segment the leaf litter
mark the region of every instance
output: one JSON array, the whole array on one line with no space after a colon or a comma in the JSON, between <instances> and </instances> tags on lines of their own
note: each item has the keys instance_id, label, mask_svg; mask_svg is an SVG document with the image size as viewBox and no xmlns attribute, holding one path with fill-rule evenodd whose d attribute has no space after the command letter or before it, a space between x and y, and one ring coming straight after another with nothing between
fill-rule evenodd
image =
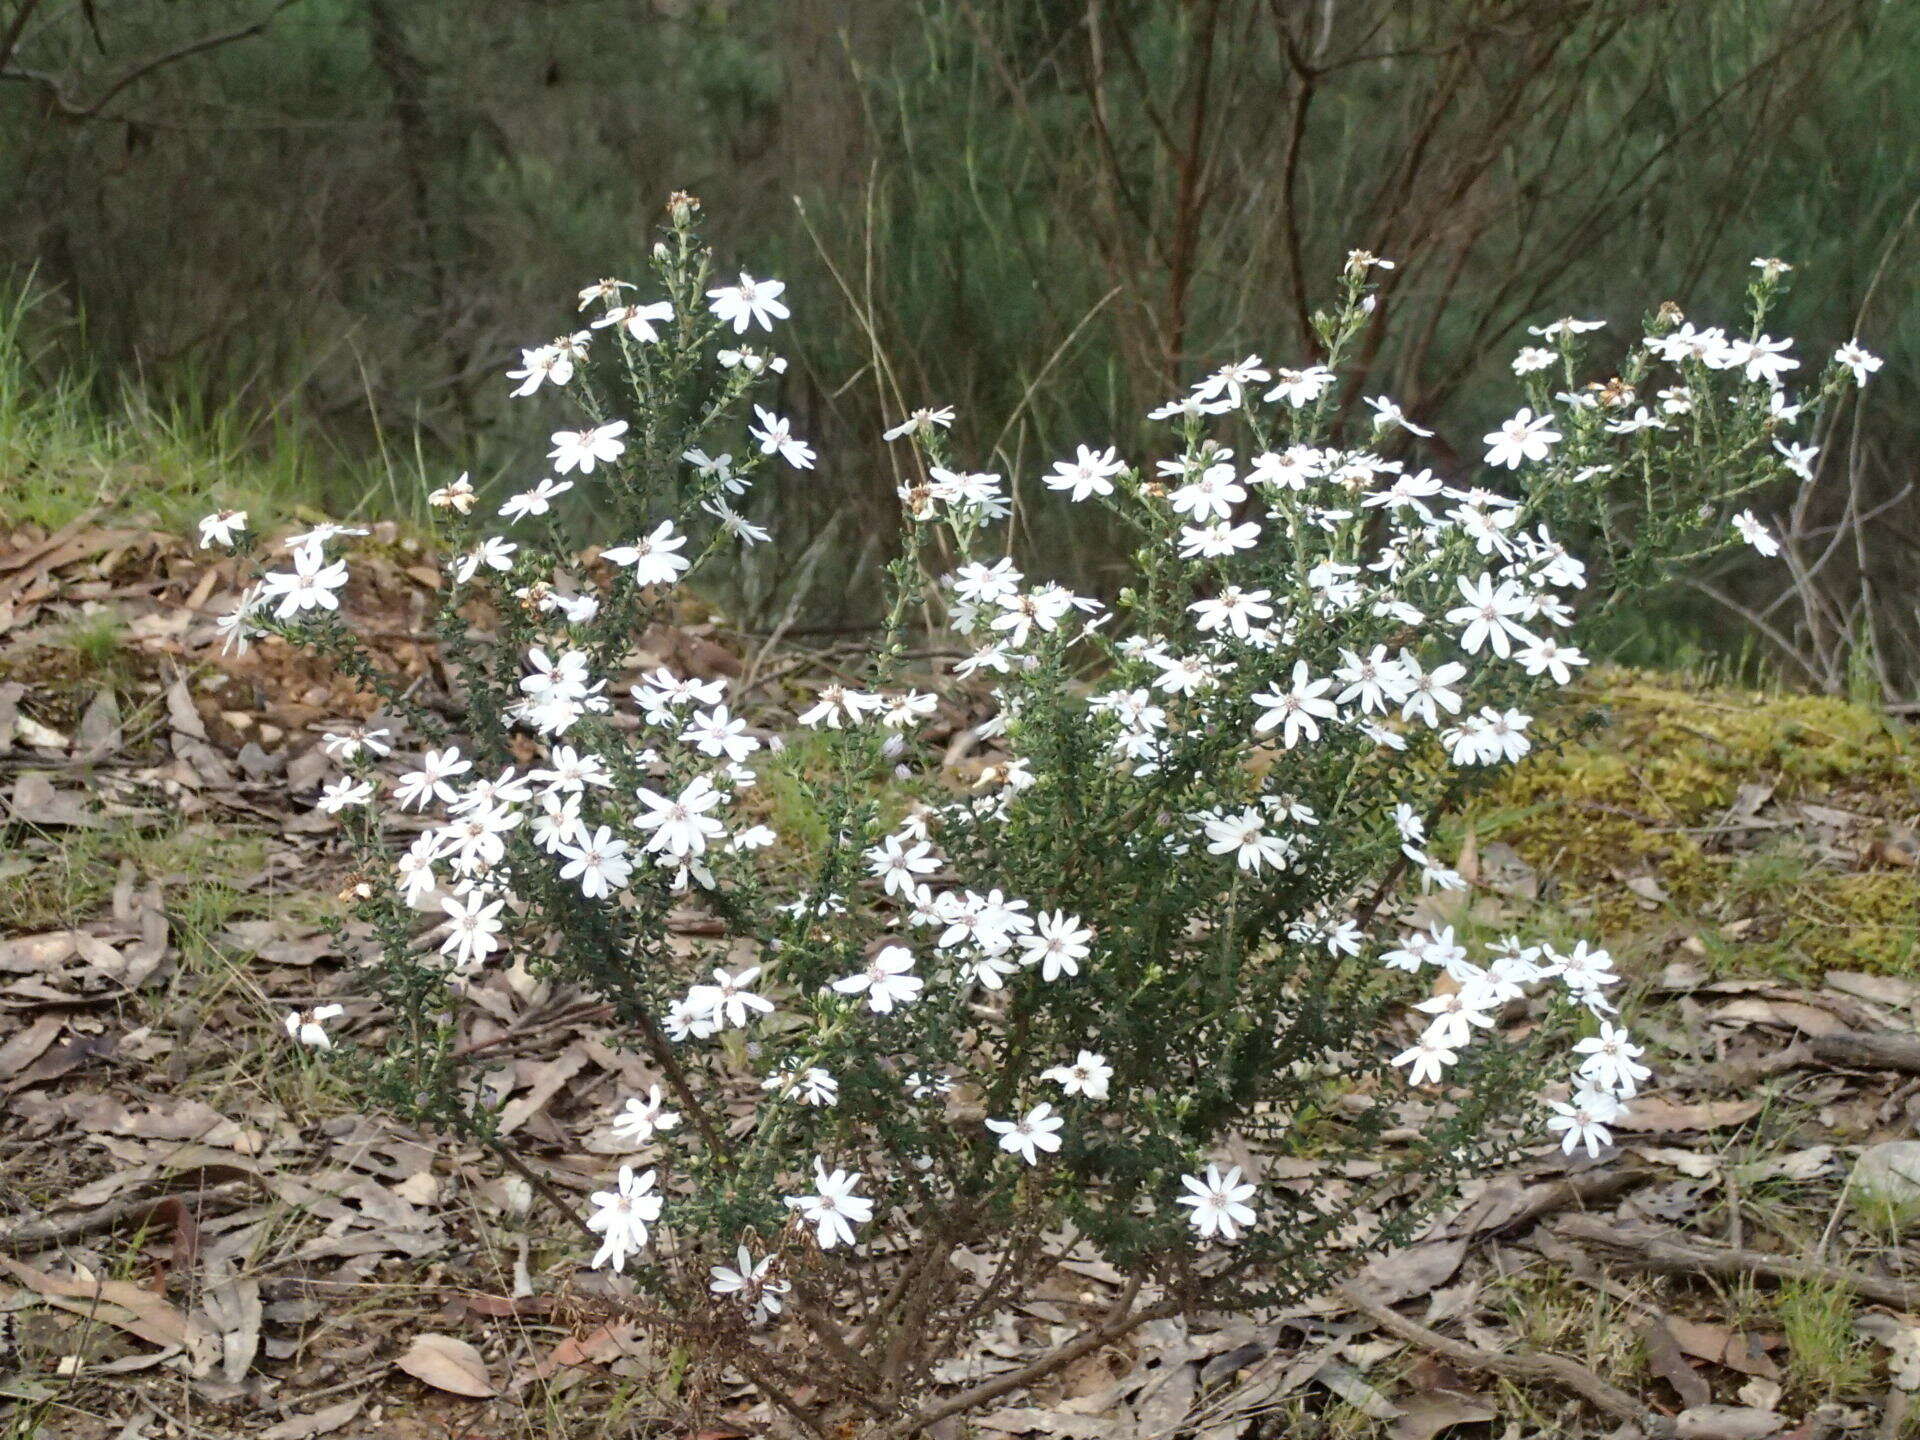
<instances>
[{"instance_id":1,"label":"leaf litter","mask_svg":"<svg viewBox=\"0 0 1920 1440\"><path fill-rule=\"evenodd\" d=\"M330 819L288 803L331 776L316 726L374 706L280 646L222 661L208 604L234 577L170 535L81 525L0 536L0 797L10 848L0 887L64 871L59 907L28 893L0 915L0 1314L25 1317L14 1364L27 1378L64 1383L73 1440L118 1436L189 1399L194 1434L299 1440L336 1433L423 1434L434 1416L500 1427L560 1394L587 1436L609 1386L645 1379L661 1421L690 1436L758 1433L742 1383L653 1353L639 1327L595 1312L596 1284L525 1180L483 1155L354 1111L277 1031L284 1010L336 999L358 1024L350 950L315 922L343 870ZM1856 1293L1846 1337L1879 1357L1866 1390L1820 1394L1760 1287L1814 1258L1818 1276L1863 1277L1881 1294L1915 1271L1902 1234L1848 1203L1848 1178L1863 1151L1911 1140L1920 1116L1920 1067L1901 1064L1920 1031L1920 981L1863 967L1803 978L1706 966L1701 925L1681 923L1648 942L1639 974L1669 1062L1606 1158L1595 1163L1543 1147L1471 1188L1415 1242L1372 1261L1344 1289L1262 1317L1158 1322L973 1419L980 1434L1215 1440L1316 1432L1340 1412L1395 1440L1492 1433L1617 1434L1623 1418L1541 1371L1515 1377L1499 1357L1544 1355L1623 1387L1643 1434L1870 1436L1920 1387L1920 1304L1903 1310ZM609 1100L647 1077L592 1007L517 974L485 979L466 1045L494 1051L504 1127L548 1184L579 1194L600 1180L591 1158L622 1153L605 1124ZM1719 852L1792 840L1823 862L1877 878L1914 871L1914 788L1863 795L1840 777L1825 801L1757 773L1741 781L1716 824ZM939 1380L956 1387L1018 1368L1112 1298L1119 1276L1087 1253L1035 1302L997 1314ZM444 678L420 621L435 574L396 530L349 596L392 667L431 692ZM1556 882L1513 843L1470 835L1461 866L1476 890L1436 919L1494 925L1555 898ZM1712 1251L1712 1268L1662 1266L1554 1223L1567 1214ZM106 595L125 639L112 676L87 674L57 643L63 627L102 610ZM738 672L724 633L693 623L681 634L646 636L657 658ZM153 853L182 822L251 842L243 865ZM1674 886L1642 864L1614 880L1620 904L1666 917ZM1630 1374L1589 1333L1601 1314L1634 1340ZM1735 945L1766 918L1720 925ZM1340 1184L1303 1163L1300 1187Z\"/></svg>"}]
</instances>

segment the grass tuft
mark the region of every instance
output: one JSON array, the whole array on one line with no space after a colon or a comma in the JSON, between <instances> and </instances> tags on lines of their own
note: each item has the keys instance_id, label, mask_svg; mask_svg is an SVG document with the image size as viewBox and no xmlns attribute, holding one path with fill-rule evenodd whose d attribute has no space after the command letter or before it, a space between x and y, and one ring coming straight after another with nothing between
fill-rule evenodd
<instances>
[{"instance_id":1,"label":"grass tuft","mask_svg":"<svg viewBox=\"0 0 1920 1440\"><path fill-rule=\"evenodd\" d=\"M166 399L76 368L58 356L42 321L44 294L28 283L8 295L0 291L0 475L0 526L35 526L49 532L96 514L186 534L198 517L215 508L246 508L263 528L294 519L392 519L423 526L431 466L419 444L398 445L380 435L372 459L353 459L281 419L278 406L257 413L236 399L220 408Z\"/></svg>"}]
</instances>

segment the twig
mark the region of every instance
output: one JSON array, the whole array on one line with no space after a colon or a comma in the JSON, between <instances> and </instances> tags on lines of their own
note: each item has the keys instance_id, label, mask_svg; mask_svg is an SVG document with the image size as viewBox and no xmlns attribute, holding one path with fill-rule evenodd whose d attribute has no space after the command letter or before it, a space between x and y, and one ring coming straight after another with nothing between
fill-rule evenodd
<instances>
[{"instance_id":1,"label":"twig","mask_svg":"<svg viewBox=\"0 0 1920 1440\"><path fill-rule=\"evenodd\" d=\"M611 1005L595 1002L575 1002L543 1016L531 1017L486 1040L471 1042L453 1051L452 1059L463 1060L475 1054L526 1040L538 1032L568 1023L589 1023L608 1017L612 1011Z\"/></svg>"},{"instance_id":2,"label":"twig","mask_svg":"<svg viewBox=\"0 0 1920 1440\"><path fill-rule=\"evenodd\" d=\"M0 1253L22 1253L46 1248L84 1237L116 1229L128 1224L138 1225L147 1222L158 1208L172 1200L194 1209L213 1199L230 1194L251 1183L247 1180L236 1180L197 1190L122 1200L79 1215L32 1222L0 1235Z\"/></svg>"},{"instance_id":3,"label":"twig","mask_svg":"<svg viewBox=\"0 0 1920 1440\"><path fill-rule=\"evenodd\" d=\"M385 1379L385 1373L380 1367L371 1367L347 1379L311 1392L302 1392L279 1401L279 1414L291 1417L298 1405L304 1413L311 1413L319 1403L340 1394L365 1387Z\"/></svg>"},{"instance_id":4,"label":"twig","mask_svg":"<svg viewBox=\"0 0 1920 1440\"><path fill-rule=\"evenodd\" d=\"M1522 1193L1520 1207L1497 1227L1480 1233L1513 1234L1549 1216L1565 1210L1580 1209L1611 1200L1649 1181L1655 1172L1644 1167L1628 1166L1610 1166L1527 1187Z\"/></svg>"},{"instance_id":5,"label":"twig","mask_svg":"<svg viewBox=\"0 0 1920 1440\"><path fill-rule=\"evenodd\" d=\"M1130 1308L1141 1284L1138 1276L1132 1278L1105 1320L1082 1331L1079 1335L1027 1366L987 1380L940 1403L928 1407L889 1428L885 1433L889 1440L915 1435L947 1418L971 1410L1000 1395L1020 1389L1153 1320L1179 1313L1181 1304L1170 1298L1133 1312Z\"/></svg>"},{"instance_id":6,"label":"twig","mask_svg":"<svg viewBox=\"0 0 1920 1440\"><path fill-rule=\"evenodd\" d=\"M1564 1237L1598 1244L1647 1269L1683 1275L1760 1276L1782 1281L1807 1280L1850 1290L1860 1296L1905 1310L1920 1309L1920 1283L1898 1281L1832 1265L1728 1247L1697 1245L1658 1234L1644 1234L1615 1227L1593 1216L1569 1215L1555 1224L1554 1230Z\"/></svg>"},{"instance_id":7,"label":"twig","mask_svg":"<svg viewBox=\"0 0 1920 1440\"><path fill-rule=\"evenodd\" d=\"M196 1425L183 1417L169 1412L140 1391L133 1391L133 1395L136 1401L145 1407L169 1429L196 1440L202 1436L215 1440L212 1432Z\"/></svg>"},{"instance_id":8,"label":"twig","mask_svg":"<svg viewBox=\"0 0 1920 1440\"><path fill-rule=\"evenodd\" d=\"M203 36L145 58L128 68L89 104L83 105L69 98L58 79L36 72L21 70L0 70L0 80L22 81L42 87L62 115L72 119L123 118L104 114L106 105L124 90L149 74L169 64L264 33L278 15L300 0L277 0L267 12L247 24L225 31Z\"/></svg>"},{"instance_id":9,"label":"twig","mask_svg":"<svg viewBox=\"0 0 1920 1440\"><path fill-rule=\"evenodd\" d=\"M1383 1299L1351 1281L1336 1288L1339 1297L1389 1332L1459 1366L1522 1381L1550 1384L1576 1392L1605 1413L1639 1426L1644 1434L1657 1440L1676 1435L1675 1422L1640 1403L1587 1368L1562 1356L1523 1351L1497 1353L1449 1338L1394 1311Z\"/></svg>"},{"instance_id":10,"label":"twig","mask_svg":"<svg viewBox=\"0 0 1920 1440\"><path fill-rule=\"evenodd\" d=\"M495 1140L489 1142L489 1148L506 1164L528 1182L543 1199L575 1225L597 1250L603 1237L591 1228L570 1199L557 1190L550 1180L534 1171L508 1144Z\"/></svg>"},{"instance_id":11,"label":"twig","mask_svg":"<svg viewBox=\"0 0 1920 1440\"><path fill-rule=\"evenodd\" d=\"M1784 1048L1747 1060L1702 1069L1674 1077L1675 1085L1738 1089L1792 1069L1819 1064L1830 1066L1890 1070L1920 1075L1920 1037L1887 1032L1852 1032L1821 1036L1803 1036Z\"/></svg>"},{"instance_id":12,"label":"twig","mask_svg":"<svg viewBox=\"0 0 1920 1440\"><path fill-rule=\"evenodd\" d=\"M851 1348L834 1317L830 1288L825 1295L818 1293L799 1274L793 1277L794 1298L801 1303L789 1307L827 1354L840 1365L845 1377L838 1387L876 1418L884 1416L875 1397L880 1378L875 1368Z\"/></svg>"},{"instance_id":13,"label":"twig","mask_svg":"<svg viewBox=\"0 0 1920 1440\"><path fill-rule=\"evenodd\" d=\"M1920 1075L1920 1036L1904 1035L1892 1032L1873 1033L1854 1032L1808 1037L1804 1042L1816 1058L1828 1064L1901 1071Z\"/></svg>"},{"instance_id":14,"label":"twig","mask_svg":"<svg viewBox=\"0 0 1920 1440\"><path fill-rule=\"evenodd\" d=\"M5 32L0 35L0 71L4 69L16 50L21 36L29 19L43 0L22 0Z\"/></svg>"}]
</instances>

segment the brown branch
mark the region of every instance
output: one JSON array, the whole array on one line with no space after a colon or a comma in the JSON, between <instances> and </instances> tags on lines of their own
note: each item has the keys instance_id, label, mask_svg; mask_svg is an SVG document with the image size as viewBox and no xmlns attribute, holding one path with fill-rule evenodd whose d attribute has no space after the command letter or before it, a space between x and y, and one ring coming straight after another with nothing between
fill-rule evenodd
<instances>
[{"instance_id":1,"label":"brown branch","mask_svg":"<svg viewBox=\"0 0 1920 1440\"><path fill-rule=\"evenodd\" d=\"M1383 1329L1458 1366L1525 1382L1548 1384L1575 1392L1605 1413L1638 1426L1648 1437L1673 1437L1677 1432L1673 1421L1640 1403L1590 1370L1562 1356L1523 1351L1508 1353L1490 1351L1447 1337L1396 1312L1377 1295L1350 1281L1336 1289L1340 1298L1369 1317Z\"/></svg>"},{"instance_id":2,"label":"brown branch","mask_svg":"<svg viewBox=\"0 0 1920 1440\"><path fill-rule=\"evenodd\" d=\"M1182 1303L1169 1298L1134 1312L1130 1309L1141 1283L1137 1276L1130 1281L1105 1320L1082 1331L1078 1336L1028 1365L983 1382L892 1425L883 1433L887 1440L902 1440L950 1417L967 1412L999 1396L1027 1386L1149 1322L1179 1313Z\"/></svg>"},{"instance_id":3,"label":"brown branch","mask_svg":"<svg viewBox=\"0 0 1920 1440\"><path fill-rule=\"evenodd\" d=\"M788 1367L774 1365L768 1356L754 1347L743 1347L752 1358L735 1350L732 1356L735 1363L748 1373L754 1385L798 1426L810 1434L831 1440L832 1433L822 1419L813 1415L794 1393L772 1376L776 1371L785 1371Z\"/></svg>"},{"instance_id":4,"label":"brown branch","mask_svg":"<svg viewBox=\"0 0 1920 1440\"><path fill-rule=\"evenodd\" d=\"M31 1222L0 1235L0 1253L26 1253L48 1248L91 1235L148 1223L160 1208L173 1201L196 1210L211 1200L228 1196L255 1182L248 1180L237 1180L190 1191L120 1200L77 1215Z\"/></svg>"},{"instance_id":5,"label":"brown branch","mask_svg":"<svg viewBox=\"0 0 1920 1440\"><path fill-rule=\"evenodd\" d=\"M1606 1167L1527 1187L1522 1193L1519 1207L1488 1234L1514 1234L1549 1216L1567 1210L1580 1209L1612 1200L1650 1180L1655 1172L1647 1168L1623 1165Z\"/></svg>"},{"instance_id":6,"label":"brown branch","mask_svg":"<svg viewBox=\"0 0 1920 1440\"><path fill-rule=\"evenodd\" d=\"M571 1200L560 1192L551 1181L534 1170L505 1141L493 1140L488 1143L493 1153L531 1185L537 1194L575 1226L597 1250L603 1238L599 1233L593 1230Z\"/></svg>"},{"instance_id":7,"label":"brown branch","mask_svg":"<svg viewBox=\"0 0 1920 1440\"><path fill-rule=\"evenodd\" d=\"M592 1023L609 1017L614 1009L610 1004L584 1001L565 1005L547 1015L528 1018L485 1040L468 1042L453 1051L450 1058L457 1061L465 1060L477 1054L519 1044L535 1037L541 1032L569 1023Z\"/></svg>"},{"instance_id":8,"label":"brown branch","mask_svg":"<svg viewBox=\"0 0 1920 1440\"><path fill-rule=\"evenodd\" d=\"M1285 254L1294 324L1298 327L1300 342L1317 361L1323 351L1315 334L1309 306L1303 242L1299 213L1299 173L1309 115L1315 97L1316 75L1295 52L1290 35L1286 37L1287 52L1294 67L1298 89L1290 109L1286 148L1282 165L1281 200Z\"/></svg>"},{"instance_id":9,"label":"brown branch","mask_svg":"<svg viewBox=\"0 0 1920 1440\"><path fill-rule=\"evenodd\" d=\"M1571 1214L1555 1224L1553 1229L1564 1237L1600 1245L1642 1268L1680 1275L1756 1276L1783 1281L1808 1280L1835 1287L1844 1287L1865 1298L1906 1310L1920 1309L1920 1282L1902 1282L1816 1261L1793 1259L1743 1249L1687 1243L1659 1234L1644 1234L1615 1227L1595 1217Z\"/></svg>"},{"instance_id":10,"label":"brown branch","mask_svg":"<svg viewBox=\"0 0 1920 1440\"><path fill-rule=\"evenodd\" d=\"M0 34L0 72L4 71L6 65L16 51L27 23L43 0L20 0L20 4L4 34Z\"/></svg>"},{"instance_id":11,"label":"brown branch","mask_svg":"<svg viewBox=\"0 0 1920 1440\"><path fill-rule=\"evenodd\" d=\"M920 1269L905 1299L882 1365L889 1386L896 1391L911 1356L923 1355L929 1327L926 1322L929 1312L953 1294L955 1271L947 1264L948 1254L945 1246L928 1246L933 1262Z\"/></svg>"},{"instance_id":12,"label":"brown branch","mask_svg":"<svg viewBox=\"0 0 1920 1440\"><path fill-rule=\"evenodd\" d=\"M567 1323L591 1323L613 1317L631 1321L654 1332L669 1335L700 1351L717 1353L747 1376L751 1383L801 1429L824 1440L833 1440L827 1425L803 1398L815 1383L812 1375L740 1335L739 1329L715 1324L712 1313L696 1309L693 1317L611 1296L587 1300L558 1298L552 1313Z\"/></svg>"},{"instance_id":13,"label":"brown branch","mask_svg":"<svg viewBox=\"0 0 1920 1440\"><path fill-rule=\"evenodd\" d=\"M834 1387L877 1418L884 1415L875 1396L881 1380L873 1366L850 1346L834 1318L831 1284L824 1294L814 1289L801 1274L794 1274L791 1279L794 1303L788 1308L802 1323L830 1358L838 1362L843 1376Z\"/></svg>"},{"instance_id":14,"label":"brown branch","mask_svg":"<svg viewBox=\"0 0 1920 1440\"><path fill-rule=\"evenodd\" d=\"M260 35L266 31L277 16L300 0L276 0L271 8L259 18L243 26L195 39L148 57L127 69L89 104L82 105L69 99L58 79L42 73L18 70L0 70L0 79L23 81L38 85L46 91L61 114L70 119L101 118L106 106L123 91L155 71L178 61ZM16 27L22 25L33 7L29 5L16 19ZM17 32L6 37L17 45ZM0 49L0 58L9 52Z\"/></svg>"},{"instance_id":15,"label":"brown branch","mask_svg":"<svg viewBox=\"0 0 1920 1440\"><path fill-rule=\"evenodd\" d=\"M945 1264L949 1251L947 1245L938 1239L917 1246L888 1289L866 1315L848 1341L856 1352L866 1354L884 1326L887 1318L902 1300L922 1269L934 1261Z\"/></svg>"},{"instance_id":16,"label":"brown branch","mask_svg":"<svg viewBox=\"0 0 1920 1440\"><path fill-rule=\"evenodd\" d=\"M1210 190L1201 179L1207 156L1206 134L1220 5L1217 0L1208 9L1200 27L1198 73L1189 113L1185 145L1171 156L1177 175L1173 232L1169 257L1168 312L1164 336L1167 384L1171 387L1180 384L1180 364L1187 334L1189 291Z\"/></svg>"},{"instance_id":17,"label":"brown branch","mask_svg":"<svg viewBox=\"0 0 1920 1440\"><path fill-rule=\"evenodd\" d=\"M1088 38L1086 83L1090 113L1104 168L1103 176L1127 211L1150 248L1159 249L1149 210L1132 191L1113 139L1106 98L1107 72L1103 31L1100 25L1098 4L1090 0L1085 22Z\"/></svg>"},{"instance_id":18,"label":"brown branch","mask_svg":"<svg viewBox=\"0 0 1920 1440\"><path fill-rule=\"evenodd\" d=\"M639 1028L643 1045L661 1069L676 1097L712 1154L724 1165L731 1165L733 1152L699 1098L671 1045L647 1008L636 1005L628 1007L630 1017Z\"/></svg>"},{"instance_id":19,"label":"brown branch","mask_svg":"<svg viewBox=\"0 0 1920 1440\"><path fill-rule=\"evenodd\" d=\"M1906 1035L1891 1032L1877 1033L1851 1032L1838 1034L1808 1036L1804 1042L1815 1058L1829 1065L1900 1071L1920 1075L1920 1036Z\"/></svg>"}]
</instances>

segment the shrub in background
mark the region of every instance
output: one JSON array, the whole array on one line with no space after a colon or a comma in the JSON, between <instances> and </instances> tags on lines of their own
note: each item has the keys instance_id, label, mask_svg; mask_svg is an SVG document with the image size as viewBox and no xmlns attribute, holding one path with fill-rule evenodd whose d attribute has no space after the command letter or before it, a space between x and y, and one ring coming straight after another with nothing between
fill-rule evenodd
<instances>
[{"instance_id":1,"label":"shrub in background","mask_svg":"<svg viewBox=\"0 0 1920 1440\"><path fill-rule=\"evenodd\" d=\"M296 537L225 623L237 645L267 634L324 652L385 702L392 724L330 738L345 774L322 792L360 859L350 904L372 932L386 1052L346 1056L381 1102L410 1118L498 1145L495 1106L459 1048L461 994L477 969L510 963L599 999L657 1079L612 1118L633 1156L591 1200L592 1264L619 1273L611 1303L751 1379L791 1425L906 1435L1042 1377L1150 1319L1296 1298L1414 1231L1458 1181L1529 1138L1537 1100L1568 1150L1609 1144L1607 1125L1647 1074L1609 999L1619 978L1605 950L1509 937L1471 953L1446 926L1413 921L1421 894L1465 885L1436 849L1437 825L1477 782L1536 746L1536 702L1580 669L1579 627L1739 535L1772 543L1744 497L1809 466L1783 382L1799 363L1763 329L1788 267L1762 262L1737 336L1660 312L1617 376L1583 379L1580 320L1543 325L1514 362L1527 403L1487 438L1485 475L1441 477L1390 458L1406 419L1388 397L1368 397L1360 434L1335 433L1344 365L1388 260L1354 252L1297 368L1246 356L1161 408L1166 450L1140 462L1088 444L1023 486L969 468L948 449L949 410L917 410L893 427L905 519L887 621L860 669L808 693L790 718L741 714L725 683L630 666L635 641L718 554L769 540L749 497L768 468L814 469L814 451L754 397L783 361L756 342L789 318L779 282L711 274L692 199L676 195L644 286L605 280L581 292L582 328L524 353L510 380L528 402L563 397L582 418L553 436L550 475L495 507L462 479L435 494L451 556L438 629L461 707L451 726L384 674L338 611L348 532L330 524ZM935 1367L1068 1257L1103 1259L1124 1281L1111 1301L1029 1366L941 1395ZM1109 604L1016 571L1004 523L1050 491L1107 511L1135 537L1133 575ZM562 540L557 511L585 496L608 547L580 556ZM1851 346L1821 376L1822 397L1878 363ZM204 521L207 541L249 547L244 515ZM962 642L950 667L915 646L930 628ZM296 1040L331 1046L319 1012L288 1017ZM382 822L424 808L438 818L417 835ZM1495 1022L1530 1005L1522 1041Z\"/></svg>"}]
</instances>

